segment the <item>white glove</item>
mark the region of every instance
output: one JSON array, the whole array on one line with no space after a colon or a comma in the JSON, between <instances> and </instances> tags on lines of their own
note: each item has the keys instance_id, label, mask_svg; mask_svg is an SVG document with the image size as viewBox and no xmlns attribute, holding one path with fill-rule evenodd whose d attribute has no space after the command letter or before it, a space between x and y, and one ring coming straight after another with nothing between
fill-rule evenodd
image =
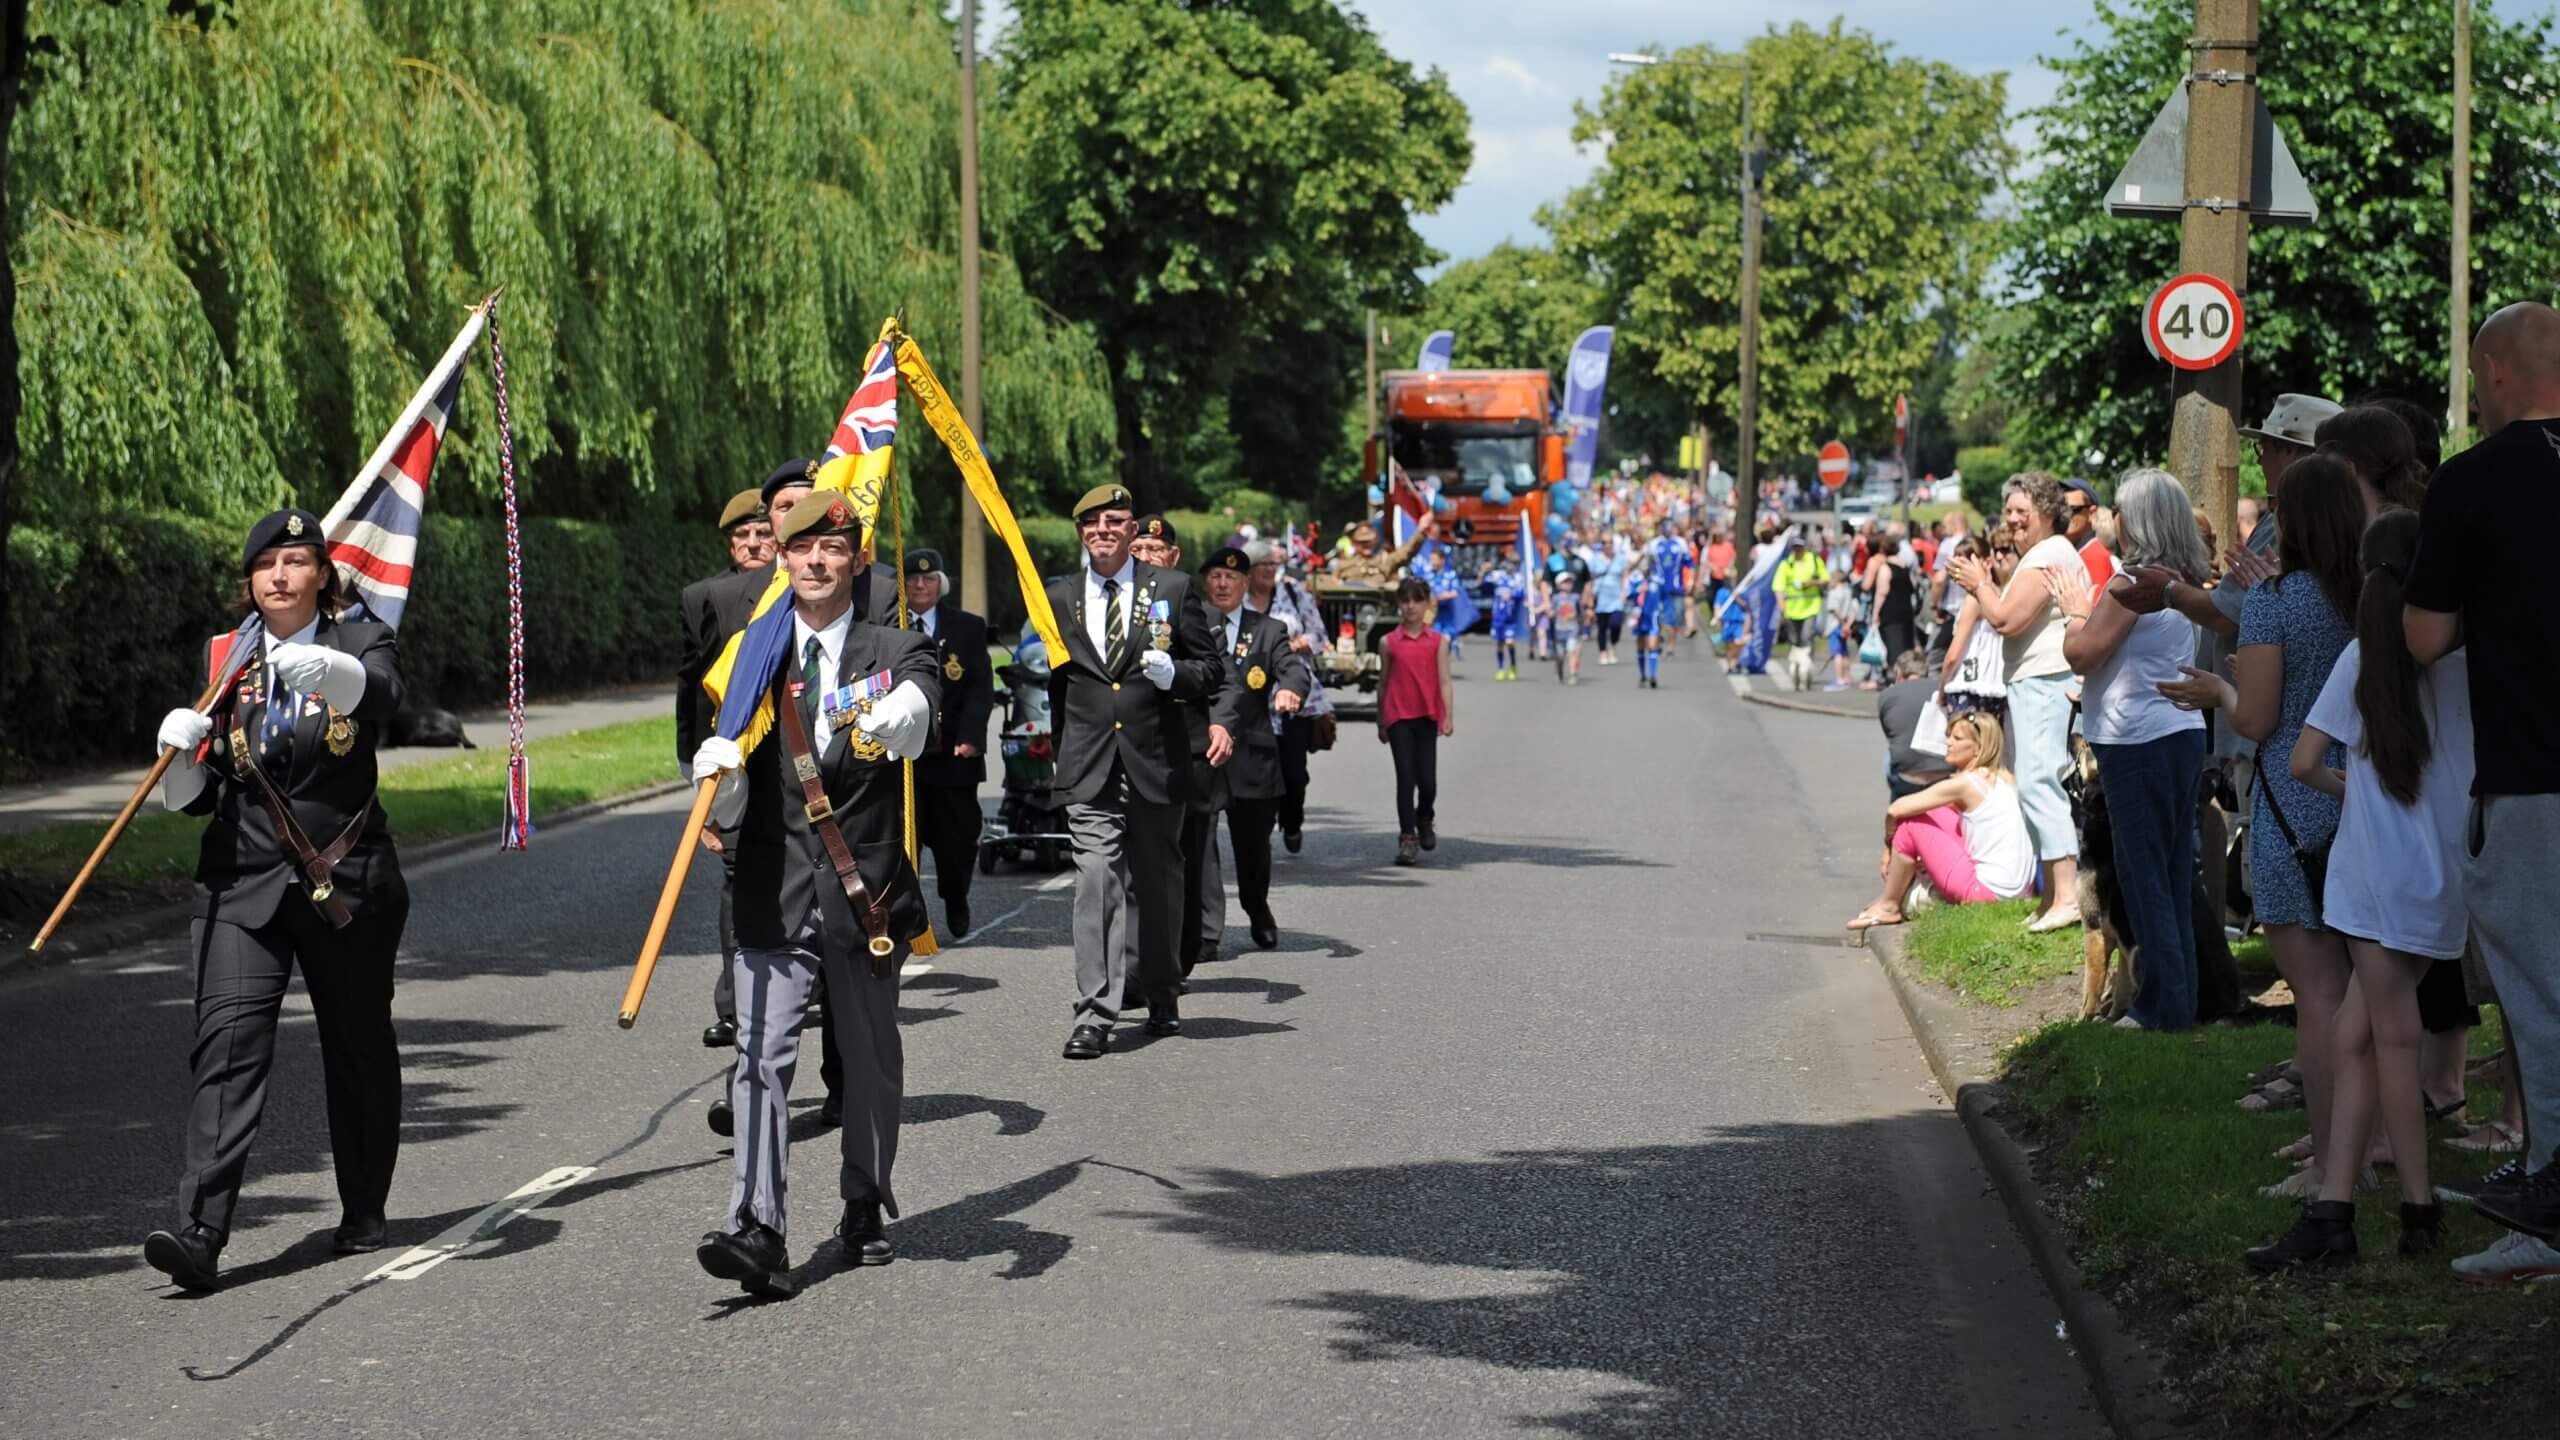
<instances>
[{"instance_id":1,"label":"white glove","mask_svg":"<svg viewBox=\"0 0 2560 1440\"><path fill-rule=\"evenodd\" d=\"M177 708L168 712L159 726L157 737L160 746L178 752L178 761L192 766L195 762L194 751L212 732L212 722L209 716L189 708Z\"/></svg>"},{"instance_id":2,"label":"white glove","mask_svg":"<svg viewBox=\"0 0 2560 1440\"><path fill-rule=\"evenodd\" d=\"M1161 650L1150 649L1143 655L1142 670L1146 678L1159 690L1169 690L1175 678L1175 668L1171 655Z\"/></svg>"},{"instance_id":3,"label":"white glove","mask_svg":"<svg viewBox=\"0 0 2560 1440\"><path fill-rule=\"evenodd\" d=\"M715 735L703 741L696 751L691 772L696 783L716 776L718 780L711 815L712 823L721 830L734 829L743 817L747 796L743 773L743 756L735 741Z\"/></svg>"},{"instance_id":4,"label":"white glove","mask_svg":"<svg viewBox=\"0 0 2560 1440\"><path fill-rule=\"evenodd\" d=\"M910 760L922 754L930 737L932 707L919 686L910 681L899 684L889 695L873 703L868 712L857 719L856 726L861 733L883 745L895 759Z\"/></svg>"},{"instance_id":5,"label":"white glove","mask_svg":"<svg viewBox=\"0 0 2560 1440\"><path fill-rule=\"evenodd\" d=\"M317 693L331 709L343 714L353 712L365 693L367 678L361 661L356 657L325 646L289 642L276 645L267 658L275 668L282 688L291 695Z\"/></svg>"},{"instance_id":6,"label":"white glove","mask_svg":"<svg viewBox=\"0 0 2560 1440\"><path fill-rule=\"evenodd\" d=\"M695 782L741 769L743 765L742 753L734 740L717 736L705 739L695 753L691 773Z\"/></svg>"}]
</instances>

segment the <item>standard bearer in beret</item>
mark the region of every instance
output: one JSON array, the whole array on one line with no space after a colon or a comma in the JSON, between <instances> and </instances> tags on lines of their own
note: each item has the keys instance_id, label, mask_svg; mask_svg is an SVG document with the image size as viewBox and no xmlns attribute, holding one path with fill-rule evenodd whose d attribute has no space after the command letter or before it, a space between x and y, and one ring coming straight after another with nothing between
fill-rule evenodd
<instances>
[{"instance_id":1,"label":"standard bearer in beret","mask_svg":"<svg viewBox=\"0 0 2560 1440\"><path fill-rule=\"evenodd\" d=\"M331 1148L342 1212L332 1245L341 1254L381 1248L400 1137L401 1067L392 1025L393 963L409 907L391 827L377 794L376 749L402 695L396 636L383 624L340 618L341 586L316 514L294 507L269 514L250 528L243 554L245 624L208 642L204 658L208 683L221 682L211 710L171 709L157 737L174 754L159 791L165 808L208 818L194 877L192 944L196 983L193 1096L188 1112L177 1227L147 1237L144 1259L187 1290L212 1290L261 1116L284 997L292 973L302 972L321 1046Z\"/></svg>"}]
</instances>

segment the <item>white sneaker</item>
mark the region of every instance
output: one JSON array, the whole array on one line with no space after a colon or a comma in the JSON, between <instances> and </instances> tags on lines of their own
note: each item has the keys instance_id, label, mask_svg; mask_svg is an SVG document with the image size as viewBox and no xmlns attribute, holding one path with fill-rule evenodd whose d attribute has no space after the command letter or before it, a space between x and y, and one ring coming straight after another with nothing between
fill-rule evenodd
<instances>
[{"instance_id":1,"label":"white sneaker","mask_svg":"<svg viewBox=\"0 0 2560 1440\"><path fill-rule=\"evenodd\" d=\"M1925 881L1917 881L1907 894L1903 907L1906 918L1937 909L1942 903L1931 886Z\"/></svg>"},{"instance_id":2,"label":"white sneaker","mask_svg":"<svg viewBox=\"0 0 2560 1440\"><path fill-rule=\"evenodd\" d=\"M2508 1232L2484 1251L2452 1260L2451 1269L2459 1279L2479 1284L2542 1281L2560 1278L2560 1250L2537 1238L2518 1232Z\"/></svg>"}]
</instances>

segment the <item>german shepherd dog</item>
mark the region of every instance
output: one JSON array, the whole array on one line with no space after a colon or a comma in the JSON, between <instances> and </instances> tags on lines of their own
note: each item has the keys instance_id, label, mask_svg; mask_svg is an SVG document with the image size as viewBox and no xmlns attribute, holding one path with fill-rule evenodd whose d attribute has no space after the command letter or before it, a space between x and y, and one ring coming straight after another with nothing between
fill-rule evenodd
<instances>
[{"instance_id":1,"label":"german shepherd dog","mask_svg":"<svg viewBox=\"0 0 2560 1440\"><path fill-rule=\"evenodd\" d=\"M2128 901L2116 867L2112 828L2096 756L2077 734L2071 741L2075 764L2070 785L2079 850L2076 900L2086 934L2079 1018L2112 1021L2124 1015L2139 992L2142 968ZM2189 877L2198 975L2198 1024L2233 1017L2242 1009L2239 978L2220 917L2216 914L2199 875Z\"/></svg>"}]
</instances>

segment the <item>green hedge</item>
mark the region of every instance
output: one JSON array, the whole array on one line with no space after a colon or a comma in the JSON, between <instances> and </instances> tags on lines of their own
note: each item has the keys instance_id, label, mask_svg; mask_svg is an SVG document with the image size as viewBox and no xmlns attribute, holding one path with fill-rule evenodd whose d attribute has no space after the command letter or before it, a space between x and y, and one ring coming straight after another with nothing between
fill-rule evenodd
<instances>
[{"instance_id":1,"label":"green hedge","mask_svg":"<svg viewBox=\"0 0 2560 1440\"><path fill-rule=\"evenodd\" d=\"M146 755L160 715L201 691L200 652L204 637L233 625L242 524L172 515L120 516L93 535L18 526L9 535L5 580L13 600L15 632L0 639L0 770L19 777L35 766ZM612 525L542 518L523 525L528 685L537 694L663 677L674 669L677 592L726 563L720 541L704 527L645 521ZM410 696L454 709L493 702L503 695L507 663L504 535L497 519L430 516L422 540L417 583L401 631L404 677Z\"/></svg>"}]
</instances>

